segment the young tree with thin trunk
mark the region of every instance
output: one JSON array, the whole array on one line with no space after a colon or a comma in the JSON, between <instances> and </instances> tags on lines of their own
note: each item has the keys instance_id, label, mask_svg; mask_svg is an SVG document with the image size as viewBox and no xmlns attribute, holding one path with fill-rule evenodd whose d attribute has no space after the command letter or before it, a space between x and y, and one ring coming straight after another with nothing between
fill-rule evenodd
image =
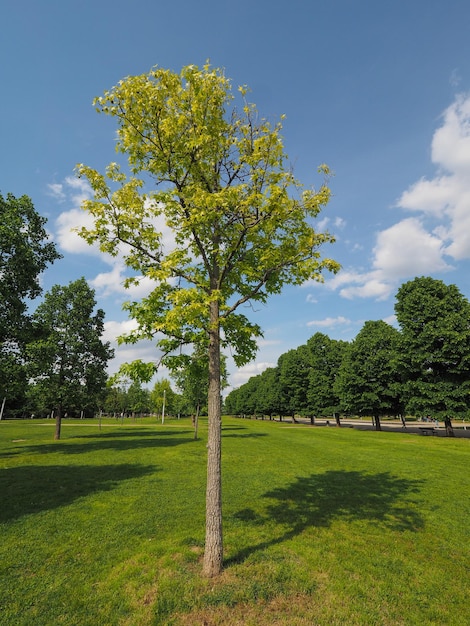
<instances>
[{"instance_id":1,"label":"young tree with thin trunk","mask_svg":"<svg viewBox=\"0 0 470 626\"><path fill-rule=\"evenodd\" d=\"M259 117L254 106L246 101L247 88L240 88L241 106L234 108L230 82L218 68L189 66L178 73L156 67L145 75L127 77L95 101L97 110L115 118L118 126L117 151L127 155L131 174L127 177L116 163L110 164L105 175L81 164L78 173L88 179L95 197L83 206L94 218L94 227L81 231L88 243L99 242L102 250L112 254L124 253L127 264L137 275L152 278L156 286L147 298L127 305L128 311L138 321L138 329L126 339L155 338L164 358L185 344L208 347L208 442L206 502L206 539L203 571L208 577L221 573L223 558L221 490L221 347L230 346L237 366L252 360L262 330L239 311L242 306L254 301L265 303L271 294L279 293L285 284L300 284L310 279L320 280L323 270L337 271L338 263L320 256L320 247L334 240L328 233L317 232L312 223L329 199L330 191L324 183L318 191L302 190L286 164L280 124L274 125ZM173 232L174 244L165 246L162 234L163 225Z\"/></svg>"}]
</instances>

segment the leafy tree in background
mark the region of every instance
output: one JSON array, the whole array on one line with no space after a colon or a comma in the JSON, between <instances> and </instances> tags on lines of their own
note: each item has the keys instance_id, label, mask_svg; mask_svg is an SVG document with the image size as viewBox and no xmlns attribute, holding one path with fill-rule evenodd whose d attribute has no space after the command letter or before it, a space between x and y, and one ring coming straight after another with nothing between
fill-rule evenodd
<instances>
[{"instance_id":1,"label":"leafy tree in background","mask_svg":"<svg viewBox=\"0 0 470 626\"><path fill-rule=\"evenodd\" d=\"M152 411L158 415L163 415L163 409L165 409L165 414L174 414L177 404L178 396L172 388L169 380L165 378L156 382L150 394L150 398Z\"/></svg>"},{"instance_id":2,"label":"leafy tree in background","mask_svg":"<svg viewBox=\"0 0 470 626\"><path fill-rule=\"evenodd\" d=\"M307 394L309 371L310 370L307 347L302 345L295 349L290 350L279 357L277 366L279 371L278 382L281 408L282 414L291 415L294 421L296 414L305 414L307 410Z\"/></svg>"},{"instance_id":3,"label":"leafy tree in background","mask_svg":"<svg viewBox=\"0 0 470 626\"><path fill-rule=\"evenodd\" d=\"M208 370L207 353L198 354L187 355L184 361L181 361L179 366L173 370L172 376L182 394L181 402L185 412L194 415L196 428L197 422L203 406L207 405L208 383ZM197 432L195 436L197 439Z\"/></svg>"},{"instance_id":4,"label":"leafy tree in background","mask_svg":"<svg viewBox=\"0 0 470 626\"><path fill-rule=\"evenodd\" d=\"M308 387L307 391L308 411L311 415L333 415L338 426L340 426L339 412L341 401L335 386L335 382L339 372L344 354L348 345L346 341L333 340L323 333L315 333L307 342L308 358L310 366L308 378Z\"/></svg>"},{"instance_id":5,"label":"leafy tree in background","mask_svg":"<svg viewBox=\"0 0 470 626\"><path fill-rule=\"evenodd\" d=\"M116 118L118 126L117 151L127 154L131 175L128 179L115 162L109 166L105 176L86 166L78 166L79 175L87 177L96 197L83 206L94 218L94 227L81 232L89 243L99 242L102 250L114 255L126 249L126 263L138 274L156 281L156 287L146 299L128 304L129 314L137 320L138 329L126 339L133 341L155 338L164 358L185 344L208 347L209 390L208 395L208 442L206 500L206 535L203 571L208 577L220 574L223 562L221 456L221 347L230 346L237 366L252 360L262 330L239 311L248 302L266 302L271 294L280 293L286 284L300 284L309 279L321 280L323 270L338 271L338 263L320 256L320 247L334 240L328 233L318 233L312 223L329 199L330 191L325 184L318 191L302 190L286 163L279 124L273 126L258 116L255 106L246 101L247 88L241 88L242 104L234 108L230 82L219 69L189 65L178 74L158 67L146 75L128 77L95 101L98 111ZM165 249L159 222L172 230L175 244ZM146 184L157 185L147 194L142 190Z\"/></svg>"},{"instance_id":6,"label":"leafy tree in background","mask_svg":"<svg viewBox=\"0 0 470 626\"><path fill-rule=\"evenodd\" d=\"M128 402L127 391L130 383L128 384L122 380L122 377L118 375L114 375L107 379L106 388L106 395L104 405L105 410L108 414L112 414L116 417L123 416L127 409Z\"/></svg>"},{"instance_id":7,"label":"leafy tree in background","mask_svg":"<svg viewBox=\"0 0 470 626\"><path fill-rule=\"evenodd\" d=\"M209 383L209 368L207 346L203 345L195 345L192 354L180 355L177 359L175 364L172 368L172 376L181 392L182 392L181 402L186 411L192 415L194 423L194 438L197 439L198 433L198 426L199 416L204 406L207 410L207 402ZM220 360L221 382L221 389L226 387L227 383L227 378L226 357L221 355Z\"/></svg>"},{"instance_id":8,"label":"leafy tree in background","mask_svg":"<svg viewBox=\"0 0 470 626\"><path fill-rule=\"evenodd\" d=\"M27 380L24 365L24 348L26 341L30 338L31 320L27 310L29 301L33 300L41 294L40 275L47 267L60 257L45 228L46 220L37 213L30 198L26 196L18 198L9 193L5 199L0 193L0 402L7 396L10 405L16 403L24 396Z\"/></svg>"},{"instance_id":9,"label":"leafy tree in background","mask_svg":"<svg viewBox=\"0 0 470 626\"><path fill-rule=\"evenodd\" d=\"M93 290L89 286L83 277L65 286L55 285L45 296L44 300L37 308L33 316L36 338L27 345L29 372L36 397L40 397L44 404L55 411L56 418L55 439L60 439L61 420L65 411L94 411L104 398L107 378L106 370L107 362L113 355L108 342L103 343L101 339L104 328L104 312L100 309L94 312L96 303Z\"/></svg>"},{"instance_id":10,"label":"leafy tree in background","mask_svg":"<svg viewBox=\"0 0 470 626\"><path fill-rule=\"evenodd\" d=\"M259 380L257 393L259 398L259 405L263 415L267 414L272 420L273 414L280 413L281 399L281 394L279 382L279 370L277 367L268 368L260 375Z\"/></svg>"},{"instance_id":11,"label":"leafy tree in background","mask_svg":"<svg viewBox=\"0 0 470 626\"><path fill-rule=\"evenodd\" d=\"M457 414L468 414L470 394L470 304L455 285L447 285L441 281L428 277L418 277L401 285L397 293L395 309L397 318L401 331L401 346L399 364L405 382L404 389L407 411L418 416L429 416L446 420ZM447 434L452 434L451 425Z\"/></svg>"},{"instance_id":12,"label":"leafy tree in background","mask_svg":"<svg viewBox=\"0 0 470 626\"><path fill-rule=\"evenodd\" d=\"M245 406L243 399L243 390L244 384L243 386L232 389L225 399L224 404L224 409L227 414L232 415L241 416L246 413Z\"/></svg>"},{"instance_id":13,"label":"leafy tree in background","mask_svg":"<svg viewBox=\"0 0 470 626\"><path fill-rule=\"evenodd\" d=\"M356 337L345 350L335 385L335 391L341 399L342 406L346 412L361 415L373 415L376 430L381 430L380 416L386 414L400 413L400 389L396 363L399 340L399 332L384 321L367 321Z\"/></svg>"},{"instance_id":14,"label":"leafy tree in background","mask_svg":"<svg viewBox=\"0 0 470 626\"><path fill-rule=\"evenodd\" d=\"M150 412L151 404L150 392L147 388L143 388L141 384L137 381L132 381L127 392L127 406L133 417L137 415L143 416L142 415Z\"/></svg>"}]
</instances>

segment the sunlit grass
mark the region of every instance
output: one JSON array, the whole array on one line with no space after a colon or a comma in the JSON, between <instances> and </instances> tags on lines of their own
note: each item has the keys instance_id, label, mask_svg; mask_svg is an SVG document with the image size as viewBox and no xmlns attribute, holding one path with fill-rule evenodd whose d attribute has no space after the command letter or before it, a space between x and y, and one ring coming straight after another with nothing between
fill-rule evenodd
<instances>
[{"instance_id":1,"label":"sunlit grass","mask_svg":"<svg viewBox=\"0 0 470 626\"><path fill-rule=\"evenodd\" d=\"M1 624L6 626L97 625L274 625L458 625L470 622L467 598L470 518L468 465L470 440L424 437L407 434L328 428L291 427L277 423L223 418L223 476L225 571L217 581L200 577L204 535L206 425L203 420L195 442L189 420L104 421L101 431L95 421L65 421L60 442L53 442L52 423L0 421L0 512Z\"/></svg>"}]
</instances>

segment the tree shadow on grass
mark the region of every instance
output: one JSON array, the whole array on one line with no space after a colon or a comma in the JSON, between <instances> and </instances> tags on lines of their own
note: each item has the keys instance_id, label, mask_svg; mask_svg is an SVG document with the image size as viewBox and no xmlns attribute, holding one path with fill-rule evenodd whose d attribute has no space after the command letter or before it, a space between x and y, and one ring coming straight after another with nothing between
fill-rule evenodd
<instances>
[{"instance_id":1,"label":"tree shadow on grass","mask_svg":"<svg viewBox=\"0 0 470 626\"><path fill-rule=\"evenodd\" d=\"M194 437L176 438L167 438L159 436L159 434L149 437L149 431L143 431L140 437L133 434L127 437L123 435L90 435L67 438L49 443L43 443L31 446L22 446L18 448L18 453L26 452L31 453L52 453L79 454L89 452L113 450L118 451L122 451L146 448L163 448L176 446L194 442Z\"/></svg>"},{"instance_id":2,"label":"tree shadow on grass","mask_svg":"<svg viewBox=\"0 0 470 626\"><path fill-rule=\"evenodd\" d=\"M36 466L20 466L0 470L0 522L6 522L26 515L57 508L68 504L79 498L101 491L109 491L116 487L121 481L138 478L158 471L155 467L132 464L120 464L118 465L94 465L76 466L64 465Z\"/></svg>"},{"instance_id":3,"label":"tree shadow on grass","mask_svg":"<svg viewBox=\"0 0 470 626\"><path fill-rule=\"evenodd\" d=\"M81 435L80 434L69 436L68 435L66 440L75 439L105 439L136 438L143 437L148 438L149 436L160 437L164 437L168 436L173 438L180 435L193 434L193 429L177 430L169 430L133 429L125 429L121 430L117 429L116 430L108 431L103 430L91 434Z\"/></svg>"},{"instance_id":4,"label":"tree shadow on grass","mask_svg":"<svg viewBox=\"0 0 470 626\"><path fill-rule=\"evenodd\" d=\"M280 534L271 540L243 549L228 559L227 564L239 563L255 552L291 539L310 527L327 527L334 521L340 519L348 521L366 520L390 529L400 531L416 531L423 527L424 521L412 500L412 494L418 494L423 481L399 478L387 472L376 474L369 474L351 471L329 471L323 474L316 474L306 477L300 477L285 487L275 489L264 494L268 502L263 513L259 513L250 508L237 512L236 518L250 524L260 525L273 521L280 526Z\"/></svg>"},{"instance_id":5,"label":"tree shadow on grass","mask_svg":"<svg viewBox=\"0 0 470 626\"><path fill-rule=\"evenodd\" d=\"M228 434L222 433L222 437L225 438L254 438L265 437L269 435L266 433L240 433L242 434L234 433L230 433Z\"/></svg>"}]
</instances>

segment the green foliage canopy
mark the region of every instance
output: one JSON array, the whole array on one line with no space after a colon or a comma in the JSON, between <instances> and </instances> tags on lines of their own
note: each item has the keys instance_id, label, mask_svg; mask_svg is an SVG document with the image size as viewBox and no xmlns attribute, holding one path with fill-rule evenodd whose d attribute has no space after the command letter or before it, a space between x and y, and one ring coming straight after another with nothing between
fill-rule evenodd
<instances>
[{"instance_id":1,"label":"green foliage canopy","mask_svg":"<svg viewBox=\"0 0 470 626\"><path fill-rule=\"evenodd\" d=\"M422 416L427 415L438 417L468 412L470 399L470 304L455 285L447 285L441 281L428 277L418 277L400 286L397 295L395 309L401 332L401 346L399 364L405 384L404 393L407 409L411 413Z\"/></svg>"},{"instance_id":2,"label":"green foliage canopy","mask_svg":"<svg viewBox=\"0 0 470 626\"><path fill-rule=\"evenodd\" d=\"M30 336L31 322L27 309L29 302L41 294L40 275L47 267L60 257L45 228L46 220L38 214L30 198L26 196L17 198L10 193L4 198L0 193L0 398L7 396L10 404L23 395L26 384L26 374L23 366L24 358L24 345Z\"/></svg>"},{"instance_id":3,"label":"green foliage canopy","mask_svg":"<svg viewBox=\"0 0 470 626\"><path fill-rule=\"evenodd\" d=\"M383 321L366 321L361 330L345 351L335 386L344 410L353 414L378 416L386 414L399 412L399 398L398 377L396 364L399 336L398 330Z\"/></svg>"},{"instance_id":4,"label":"green foliage canopy","mask_svg":"<svg viewBox=\"0 0 470 626\"><path fill-rule=\"evenodd\" d=\"M104 330L104 312L100 309L94 311L96 303L93 292L83 277L66 286L55 285L45 296L44 300L37 308L33 316L35 331L35 339L28 343L27 349L29 372L32 383L32 392L49 410L53 409L57 410L58 422L56 434L60 439L60 420L64 411L95 410L104 398L107 378L106 368L108 360L114 356L108 342L103 342L101 338Z\"/></svg>"},{"instance_id":5,"label":"green foliage canopy","mask_svg":"<svg viewBox=\"0 0 470 626\"><path fill-rule=\"evenodd\" d=\"M88 178L96 197L83 205L95 218L95 227L80 232L89 242L98 241L103 250L115 255L126 243L126 261L135 271L157 282L150 296L141 301L128 304L129 313L138 320L139 328L127 339L152 338L161 332L166 336L158 342L165 354L182 344L205 341L209 320L209 303L218 300L224 343L232 346L236 364L245 363L253 357L261 329L235 310L248 301L265 302L270 294L279 293L285 283L299 284L310 278L321 279L322 270L337 271L339 265L330 259L320 259L321 244L334 241L330 234L317 232L311 222L328 201L330 193L325 183L317 192L302 189L286 166L279 124L274 126L259 117L254 106L243 99L241 109L232 108L231 85L222 72L207 65L201 69L191 65L178 74L157 67L145 75L128 77L95 101L97 110L115 117L118 123L117 151L127 154L132 176L127 178L116 163L109 165L105 176L84 165L78 167L79 174ZM171 249L165 249L161 230L165 225L173 231L174 241ZM149 179L157 187L145 194L142 189Z\"/></svg>"}]
</instances>

